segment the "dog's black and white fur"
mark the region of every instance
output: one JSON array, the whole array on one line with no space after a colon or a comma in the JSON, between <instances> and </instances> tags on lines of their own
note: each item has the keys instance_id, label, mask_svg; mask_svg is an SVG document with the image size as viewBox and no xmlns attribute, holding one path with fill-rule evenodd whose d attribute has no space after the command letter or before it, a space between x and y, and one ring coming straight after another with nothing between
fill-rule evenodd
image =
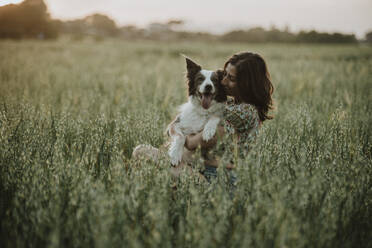
<instances>
[{"instance_id":1,"label":"dog's black and white fur","mask_svg":"<svg viewBox=\"0 0 372 248\"><path fill-rule=\"evenodd\" d=\"M203 140L208 141L214 136L223 113L224 103L227 99L226 93L220 82L224 73L220 70L214 71L202 69L200 65L197 64L190 59L186 57L188 90L189 97L188 102L180 106L180 112L172 123L168 126L167 131L168 134L171 138L171 143L168 152L172 165L177 165L183 160L184 146L186 140L186 136L190 134L197 133L203 130L202 136Z\"/></svg>"}]
</instances>

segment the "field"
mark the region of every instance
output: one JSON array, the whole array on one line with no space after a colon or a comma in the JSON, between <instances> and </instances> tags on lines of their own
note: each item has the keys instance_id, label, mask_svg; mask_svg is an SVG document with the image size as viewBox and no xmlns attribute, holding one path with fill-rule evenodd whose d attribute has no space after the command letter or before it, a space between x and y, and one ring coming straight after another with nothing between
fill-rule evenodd
<instances>
[{"instance_id":1,"label":"field","mask_svg":"<svg viewBox=\"0 0 372 248\"><path fill-rule=\"evenodd\" d=\"M352 247L372 247L372 48L365 46L299 45L196 43L125 42L113 40L99 42L39 41L0 41L0 247ZM146 143L159 146L165 142L164 130L176 113L177 106L186 100L185 62L180 53L188 55L207 68L220 68L232 53L244 50L258 52L266 59L275 89L274 96L275 104L274 119L265 122L255 145L247 158L239 162L237 172L239 179L235 197L231 200L223 168L219 169L219 179L211 185L199 180L195 175L184 174L177 180L171 179L168 162L135 162L129 158L135 145Z\"/></svg>"}]
</instances>

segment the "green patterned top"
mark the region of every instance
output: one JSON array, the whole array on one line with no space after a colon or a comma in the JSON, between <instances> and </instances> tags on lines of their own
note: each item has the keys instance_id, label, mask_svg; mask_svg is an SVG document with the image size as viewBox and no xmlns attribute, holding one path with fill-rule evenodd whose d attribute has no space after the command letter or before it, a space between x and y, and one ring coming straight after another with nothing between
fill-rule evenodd
<instances>
[{"instance_id":1,"label":"green patterned top","mask_svg":"<svg viewBox=\"0 0 372 248\"><path fill-rule=\"evenodd\" d=\"M233 161L233 155L244 158L249 151L251 145L255 140L260 128L262 122L259 117L258 112L255 106L250 104L245 103L235 104L233 99L228 99L223 115L223 119L221 123L225 130L225 136L219 147L222 148L224 157L228 156L230 160Z\"/></svg>"}]
</instances>

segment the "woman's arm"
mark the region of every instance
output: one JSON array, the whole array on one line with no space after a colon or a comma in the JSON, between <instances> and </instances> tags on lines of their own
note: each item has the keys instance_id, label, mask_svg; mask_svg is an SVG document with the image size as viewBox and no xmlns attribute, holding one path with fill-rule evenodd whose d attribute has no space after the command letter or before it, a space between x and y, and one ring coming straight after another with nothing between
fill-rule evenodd
<instances>
[{"instance_id":1,"label":"woman's arm","mask_svg":"<svg viewBox=\"0 0 372 248\"><path fill-rule=\"evenodd\" d=\"M185 147L189 150L194 150L199 146L203 148L211 148L215 146L217 142L218 138L220 138L225 134L225 130L223 126L218 126L217 133L212 139L207 142L202 139L202 131L196 134L192 134L187 136L186 137ZM210 159L212 160L207 160L205 161L205 165L214 167L218 167L219 161L218 159ZM233 169L236 167L232 164L229 164L225 167L228 169Z\"/></svg>"},{"instance_id":2,"label":"woman's arm","mask_svg":"<svg viewBox=\"0 0 372 248\"><path fill-rule=\"evenodd\" d=\"M200 132L196 134L191 134L186 136L186 138L185 147L189 150L194 150L200 146L200 147L205 148L210 148L214 146L216 144L217 140L216 136L215 136L211 139L208 141L204 141L202 137L202 132Z\"/></svg>"},{"instance_id":3,"label":"woman's arm","mask_svg":"<svg viewBox=\"0 0 372 248\"><path fill-rule=\"evenodd\" d=\"M226 121L225 127L227 132L231 134L234 133L244 133L248 131L253 128L256 123L260 121L257 112L256 107L250 104L244 103L239 104L233 104L227 105L224 111L224 118Z\"/></svg>"},{"instance_id":4,"label":"woman's arm","mask_svg":"<svg viewBox=\"0 0 372 248\"><path fill-rule=\"evenodd\" d=\"M220 137L224 135L224 129L222 126L218 126L217 133L213 138L207 141L204 141L202 137L202 131L196 134L187 135L186 138L185 147L189 150L194 150L199 146L202 148L211 148L215 146L217 142L218 138L218 136Z\"/></svg>"},{"instance_id":5,"label":"woman's arm","mask_svg":"<svg viewBox=\"0 0 372 248\"><path fill-rule=\"evenodd\" d=\"M210 160L206 160L205 163L206 166L218 167L219 163L219 160L217 159L212 159ZM229 164L226 165L226 169L233 169L235 168L234 164L229 163Z\"/></svg>"}]
</instances>

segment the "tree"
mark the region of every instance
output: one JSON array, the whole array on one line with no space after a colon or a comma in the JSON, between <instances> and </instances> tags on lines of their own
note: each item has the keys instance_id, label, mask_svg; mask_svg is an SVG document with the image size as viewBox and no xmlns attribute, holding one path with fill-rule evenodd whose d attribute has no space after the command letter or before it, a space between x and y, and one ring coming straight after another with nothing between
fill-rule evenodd
<instances>
[{"instance_id":1,"label":"tree","mask_svg":"<svg viewBox=\"0 0 372 248\"><path fill-rule=\"evenodd\" d=\"M106 36L106 35L110 36L114 36L118 34L118 29L115 22L107 16L106 15L98 14L98 13L86 17L84 20L94 33L101 36Z\"/></svg>"},{"instance_id":2,"label":"tree","mask_svg":"<svg viewBox=\"0 0 372 248\"><path fill-rule=\"evenodd\" d=\"M368 32L367 32L365 36L365 38L368 43L372 43L372 31Z\"/></svg>"},{"instance_id":3,"label":"tree","mask_svg":"<svg viewBox=\"0 0 372 248\"><path fill-rule=\"evenodd\" d=\"M11 4L0 8L0 38L53 38L57 37L58 31L55 25L51 20L49 15L47 11L47 8L43 0L27 0L17 5Z\"/></svg>"},{"instance_id":4,"label":"tree","mask_svg":"<svg viewBox=\"0 0 372 248\"><path fill-rule=\"evenodd\" d=\"M297 40L298 42L311 43L355 43L358 41L357 40L354 34L350 34L332 33L334 34L326 33L320 33L314 30L308 32L304 31L301 31L297 36Z\"/></svg>"}]
</instances>

